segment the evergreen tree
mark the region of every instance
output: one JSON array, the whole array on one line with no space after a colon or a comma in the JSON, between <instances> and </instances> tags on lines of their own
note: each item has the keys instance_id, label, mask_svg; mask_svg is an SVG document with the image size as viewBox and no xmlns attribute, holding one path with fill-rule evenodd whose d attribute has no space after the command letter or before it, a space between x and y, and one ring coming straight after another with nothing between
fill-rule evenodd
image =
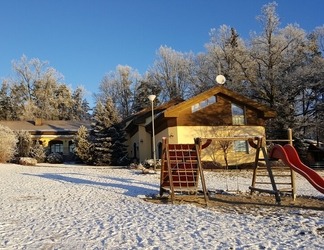
<instances>
[{"instance_id":1,"label":"evergreen tree","mask_svg":"<svg viewBox=\"0 0 324 250\"><path fill-rule=\"evenodd\" d=\"M2 85L0 91L0 120L16 120L17 118L17 108L15 104L14 103L14 102L10 95L9 97L10 92L10 88L9 83L5 80L3 80Z\"/></svg>"},{"instance_id":2,"label":"evergreen tree","mask_svg":"<svg viewBox=\"0 0 324 250\"><path fill-rule=\"evenodd\" d=\"M18 140L17 143L17 149L16 156L21 157L25 157L29 156L30 150L33 142L31 136L29 132L25 130L19 130L21 131L16 131L15 133Z\"/></svg>"},{"instance_id":3,"label":"evergreen tree","mask_svg":"<svg viewBox=\"0 0 324 250\"><path fill-rule=\"evenodd\" d=\"M93 165L119 165L125 162L121 159L125 159L127 154L126 150L126 146L122 143L126 141L125 134L121 125L121 120L115 107L111 99L109 97L104 105L99 101L94 111L94 122L92 125L91 138L93 147Z\"/></svg>"},{"instance_id":4,"label":"evergreen tree","mask_svg":"<svg viewBox=\"0 0 324 250\"><path fill-rule=\"evenodd\" d=\"M85 90L84 89L82 86L80 86L73 92L72 96L73 104L71 112L72 114L71 116L73 120L90 120L90 116L89 111L90 109L89 104L86 99L83 99Z\"/></svg>"},{"instance_id":5,"label":"evergreen tree","mask_svg":"<svg viewBox=\"0 0 324 250\"><path fill-rule=\"evenodd\" d=\"M93 160L92 153L93 148L91 143L90 140L90 136L86 127L85 126L81 126L78 130L77 134L73 142L74 142L74 150L76 154L84 163L89 164L93 164Z\"/></svg>"},{"instance_id":6,"label":"evergreen tree","mask_svg":"<svg viewBox=\"0 0 324 250\"><path fill-rule=\"evenodd\" d=\"M161 92L161 86L153 84L150 78L150 74L146 74L145 78L141 80L139 80L137 86L136 84L136 88L132 110L135 113L143 109L151 106L151 102L148 98L149 95L154 95L158 96ZM155 103L156 105L160 105L161 104L159 100L157 98Z\"/></svg>"}]
</instances>

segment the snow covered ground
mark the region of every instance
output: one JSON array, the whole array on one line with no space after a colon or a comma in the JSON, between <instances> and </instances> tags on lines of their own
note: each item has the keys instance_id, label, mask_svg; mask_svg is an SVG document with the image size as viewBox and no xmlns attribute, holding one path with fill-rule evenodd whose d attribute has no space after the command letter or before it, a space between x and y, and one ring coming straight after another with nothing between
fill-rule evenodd
<instances>
[{"instance_id":1,"label":"snow covered ground","mask_svg":"<svg viewBox=\"0 0 324 250\"><path fill-rule=\"evenodd\" d=\"M6 164L1 164L0 169L0 249L324 249L324 211L295 209L285 210L280 208L270 211L252 211L248 213L218 212L212 208L200 208L193 205L160 205L146 202L141 198L145 195L157 194L159 190L159 174L144 175L135 170L68 165L57 165L32 167ZM205 172L207 188L224 189L238 189L246 192L251 182L251 173L238 177L232 173L226 177L218 172ZM324 197L301 177L297 177L297 195L303 194ZM259 208L265 210L270 208Z\"/></svg>"}]
</instances>

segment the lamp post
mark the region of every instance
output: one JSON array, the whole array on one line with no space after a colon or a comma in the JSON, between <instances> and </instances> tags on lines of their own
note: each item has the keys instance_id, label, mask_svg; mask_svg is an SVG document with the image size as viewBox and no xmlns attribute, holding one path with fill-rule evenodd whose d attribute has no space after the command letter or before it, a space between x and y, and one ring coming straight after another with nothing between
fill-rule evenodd
<instances>
[{"instance_id":1,"label":"lamp post","mask_svg":"<svg viewBox=\"0 0 324 250\"><path fill-rule=\"evenodd\" d=\"M156 97L156 95L149 95L148 98L151 102L152 118L152 137L153 153L154 167L154 171L156 171L156 163L155 146L155 138L154 121L154 106L153 104Z\"/></svg>"}]
</instances>

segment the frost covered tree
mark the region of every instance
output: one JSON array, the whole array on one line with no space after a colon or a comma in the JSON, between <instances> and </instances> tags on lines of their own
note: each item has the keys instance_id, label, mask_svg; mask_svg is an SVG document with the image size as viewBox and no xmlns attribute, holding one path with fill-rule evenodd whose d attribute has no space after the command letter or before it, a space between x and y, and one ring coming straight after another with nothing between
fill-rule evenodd
<instances>
[{"instance_id":1,"label":"frost covered tree","mask_svg":"<svg viewBox=\"0 0 324 250\"><path fill-rule=\"evenodd\" d=\"M149 95L154 95L159 96L161 92L161 86L157 85L154 84L148 73L146 73L145 77L142 79L138 81L138 83L135 88L134 100L132 109L135 113L143 109L151 106L151 102L148 98ZM159 106L159 101L157 98L157 102L154 103Z\"/></svg>"},{"instance_id":2,"label":"frost covered tree","mask_svg":"<svg viewBox=\"0 0 324 250\"><path fill-rule=\"evenodd\" d=\"M123 128L120 123L121 119L118 115L118 113L112 101L109 97L104 105L100 101L98 102L94 111L94 122L92 125L91 136L91 140L93 147L93 165L120 165L125 163L125 158L127 155L126 146L123 144L126 140L126 136Z\"/></svg>"},{"instance_id":3,"label":"frost covered tree","mask_svg":"<svg viewBox=\"0 0 324 250\"><path fill-rule=\"evenodd\" d=\"M89 133L86 127L84 126L80 126L75 137L73 141L74 143L74 151L75 153L84 163L89 164L93 164L93 147Z\"/></svg>"},{"instance_id":4,"label":"frost covered tree","mask_svg":"<svg viewBox=\"0 0 324 250\"><path fill-rule=\"evenodd\" d=\"M323 58L320 52L320 29L316 29L317 35L310 36L296 24L290 24L283 28L280 27L280 18L276 12L277 3L273 2L262 7L261 14L257 18L263 28L260 34L251 33L251 39L246 41L241 40L234 29L223 25L218 31L212 30L211 35L211 41L206 47L209 54L202 58L207 60L204 72L207 72L211 64L227 77L226 86L231 89L269 106L277 111L278 117L267 122L267 133L274 138L285 138L287 134L287 129L292 128L296 136L307 133L306 128L313 126L315 106L317 101L320 100L318 87L323 85Z\"/></svg>"},{"instance_id":5,"label":"frost covered tree","mask_svg":"<svg viewBox=\"0 0 324 250\"><path fill-rule=\"evenodd\" d=\"M251 43L250 53L251 61L245 67L244 75L246 76L247 86L250 92L250 96L260 102L267 104L277 111L278 117L269 123L268 130L276 138L285 138L288 128L294 129L296 135L301 132L301 123L298 123L302 108L302 102L307 100L300 97L306 92L310 93L312 84L313 84L317 74L322 75L324 71L316 65L322 64L323 59L316 56L318 50L314 48L314 44L305 31L296 24L290 24L283 28L279 27L280 23L280 19L275 10L277 4L274 2L266 5L262 9L262 15L257 17L263 27L263 32L259 35L253 35Z\"/></svg>"},{"instance_id":6,"label":"frost covered tree","mask_svg":"<svg viewBox=\"0 0 324 250\"><path fill-rule=\"evenodd\" d=\"M116 67L116 71L112 71L106 74L105 75L100 83L99 88L99 93L95 95L96 100L102 102L100 103L105 103L107 99L111 99L116 106L119 115L123 118L128 116L133 113L132 106L133 108L134 90L136 83L140 77L137 71L133 70L132 68L128 66L119 65Z\"/></svg>"},{"instance_id":7,"label":"frost covered tree","mask_svg":"<svg viewBox=\"0 0 324 250\"><path fill-rule=\"evenodd\" d=\"M51 115L53 111L51 103L54 99L53 93L57 85L64 77L54 69L50 67L46 68L47 61L42 62L36 58L29 60L24 54L19 61L12 60L12 68L16 76L7 79L11 87L11 96L14 100L20 111L19 118L25 120L32 119L38 116L47 119L46 115Z\"/></svg>"},{"instance_id":8,"label":"frost covered tree","mask_svg":"<svg viewBox=\"0 0 324 250\"><path fill-rule=\"evenodd\" d=\"M56 115L55 119L62 120L71 120L74 118L73 113L73 109L74 101L72 98L72 93L70 88L64 84L60 84L57 88L54 93L55 94L55 98L56 100L54 106L56 111L55 115Z\"/></svg>"},{"instance_id":9,"label":"frost covered tree","mask_svg":"<svg viewBox=\"0 0 324 250\"><path fill-rule=\"evenodd\" d=\"M18 130L20 131L15 131L15 132L17 139L17 147L16 156L21 157L28 157L30 152L31 147L33 142L31 136L29 132L24 130Z\"/></svg>"},{"instance_id":10,"label":"frost covered tree","mask_svg":"<svg viewBox=\"0 0 324 250\"><path fill-rule=\"evenodd\" d=\"M0 91L0 120L17 120L18 118L18 114L20 114L20 112L12 97L10 95L10 87L8 81L4 79L2 82L2 85Z\"/></svg>"},{"instance_id":11,"label":"frost covered tree","mask_svg":"<svg viewBox=\"0 0 324 250\"><path fill-rule=\"evenodd\" d=\"M85 92L84 88L81 86L80 86L73 92L72 97L73 103L71 113L72 113L71 116L73 120L90 120L90 116L89 112L91 109L87 100L84 98Z\"/></svg>"},{"instance_id":12,"label":"frost covered tree","mask_svg":"<svg viewBox=\"0 0 324 250\"><path fill-rule=\"evenodd\" d=\"M5 126L0 125L0 161L1 163L5 163L11 159L12 159L16 152L17 138L15 133L9 128Z\"/></svg>"},{"instance_id":13,"label":"frost covered tree","mask_svg":"<svg viewBox=\"0 0 324 250\"><path fill-rule=\"evenodd\" d=\"M217 30L213 28L210 32L210 42L205 45L207 53L204 57L200 56L204 61L198 73L201 79L208 82L207 87L213 87L217 84L215 80L216 76L220 74L226 76L226 87L239 92L242 92L241 83L244 76L242 73L242 67L250 61L247 46L243 40L239 36L235 28L225 25L223 25ZM207 90L203 82L200 82L203 91ZM211 82L214 86L210 86Z\"/></svg>"},{"instance_id":14,"label":"frost covered tree","mask_svg":"<svg viewBox=\"0 0 324 250\"><path fill-rule=\"evenodd\" d=\"M38 163L42 163L45 162L46 158L46 153L44 148L40 143L38 140L34 143L30 149L29 156L37 160Z\"/></svg>"},{"instance_id":15,"label":"frost covered tree","mask_svg":"<svg viewBox=\"0 0 324 250\"><path fill-rule=\"evenodd\" d=\"M74 119L73 106L75 103L72 97L72 90L63 82L64 76L51 67L46 67L49 63L46 61L41 62L38 58L34 58L30 60L24 55L18 61L14 60L12 62L12 67L14 75L2 80L2 83L0 97L0 101L4 106L0 110L0 117L6 117L6 120L32 120L37 117L47 120L55 120L59 119L63 120Z\"/></svg>"},{"instance_id":16,"label":"frost covered tree","mask_svg":"<svg viewBox=\"0 0 324 250\"><path fill-rule=\"evenodd\" d=\"M190 75L193 57L193 53L184 53L178 52L172 49L165 46L161 46L157 53L157 57L154 62L153 67L148 70L151 79L154 85L161 86L161 92L159 97L162 102L165 102L178 97L185 99L190 95Z\"/></svg>"}]
</instances>

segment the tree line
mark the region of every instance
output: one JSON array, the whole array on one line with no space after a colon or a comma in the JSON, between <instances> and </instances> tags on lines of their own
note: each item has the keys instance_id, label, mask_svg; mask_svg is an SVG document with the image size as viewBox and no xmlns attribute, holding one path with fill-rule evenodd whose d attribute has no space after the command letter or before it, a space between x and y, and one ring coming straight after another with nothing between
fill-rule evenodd
<instances>
[{"instance_id":1,"label":"tree line","mask_svg":"<svg viewBox=\"0 0 324 250\"><path fill-rule=\"evenodd\" d=\"M323 131L322 127L324 116L323 94L324 86L324 61L323 57L324 45L324 25L316 28L308 33L296 24L289 24L285 27L281 27L280 18L276 12L277 3L273 2L262 7L260 15L256 17L256 21L260 22L262 29L260 33L252 32L249 39L242 39L235 28L224 25L210 31L210 40L205 46L207 52L195 54L191 52L187 53L179 52L163 45L158 49L154 63L143 76L128 66L117 65L116 71L107 73L100 82L99 91L95 98L103 100L110 97L115 104L121 117L125 117L149 105L148 95L155 94L162 103L177 97L188 99L217 85L215 78L219 73L226 77L226 87L255 100L277 111L278 117L267 122L267 134L273 138L285 138L287 134L287 128L292 128L296 137L304 138L323 139Z\"/></svg>"},{"instance_id":2,"label":"tree line","mask_svg":"<svg viewBox=\"0 0 324 250\"><path fill-rule=\"evenodd\" d=\"M276 12L277 3L273 2L262 6L260 15L255 18L262 25L261 33L251 32L249 39L243 39L235 28L225 25L210 31L210 40L205 46L206 52L196 53L188 52L184 53L176 51L166 46L162 46L158 49L152 66L142 76L138 71L127 65L118 65L115 70L105 74L99 84L98 93L93 95L97 103L106 103L108 99L112 100L120 118L122 119L150 105L148 95L153 94L157 96L157 103L163 103L177 97L188 99L217 85L215 78L219 73L226 77L225 87L229 88L270 107L277 111L278 117L269 121L266 128L268 135L274 138L285 138L287 128L292 128L296 137L323 139L323 132L322 128L324 107L323 100L324 61L323 57L324 43L324 26L315 27L313 31L307 32L296 24L290 24L281 28L280 18ZM34 117L41 117L47 119L89 119L89 104L84 98L84 88L78 87L74 92L62 82L62 76L52 68L45 68L48 62L41 62L37 59L28 60L24 55L20 61L13 61L13 69L17 76L3 80L0 95L0 119L7 120L30 119Z\"/></svg>"},{"instance_id":3,"label":"tree line","mask_svg":"<svg viewBox=\"0 0 324 250\"><path fill-rule=\"evenodd\" d=\"M0 92L0 120L32 120L36 118L42 118L46 120L87 120L91 117L89 113L90 109L88 101L84 98L85 94L84 88L80 86L74 91L63 82L63 76L51 67L46 67L49 63L46 61L42 62L38 59L34 59L28 60L27 56L23 55L19 61L12 61L12 68L15 75L2 80Z\"/></svg>"}]
</instances>

